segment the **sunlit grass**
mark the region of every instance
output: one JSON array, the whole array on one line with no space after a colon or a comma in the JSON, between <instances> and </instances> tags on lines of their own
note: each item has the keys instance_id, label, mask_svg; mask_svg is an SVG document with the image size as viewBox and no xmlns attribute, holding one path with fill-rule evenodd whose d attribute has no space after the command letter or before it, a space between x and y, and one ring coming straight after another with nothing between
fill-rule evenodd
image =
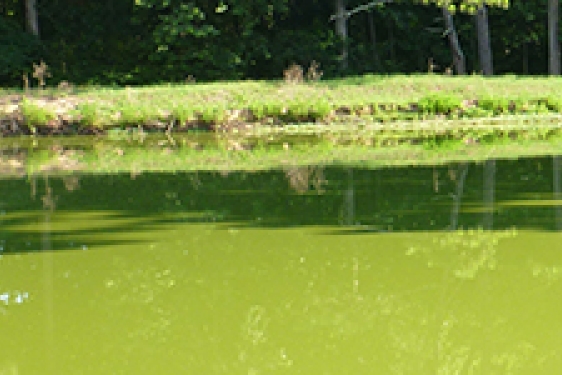
<instances>
[{"instance_id":1,"label":"sunlit grass","mask_svg":"<svg viewBox=\"0 0 562 375\"><path fill-rule=\"evenodd\" d=\"M424 75L369 75L297 84L289 84L282 81L250 81L160 85L137 87L79 87L58 94L56 89L27 92L28 103L43 98L47 103L41 107L46 117L57 116L57 97L62 98L75 106L68 114L72 120L83 127L105 128L142 126L152 129L167 129L216 128L226 124L227 129L242 122L258 126L264 125L312 122L331 126L338 123L358 120L384 124L399 121L415 121L433 119L457 119L488 118L506 115L528 116L557 114L562 112L562 78L504 76L498 77L462 76ZM0 97L11 91L0 91ZM19 108L25 110L23 102Z\"/></svg>"}]
</instances>

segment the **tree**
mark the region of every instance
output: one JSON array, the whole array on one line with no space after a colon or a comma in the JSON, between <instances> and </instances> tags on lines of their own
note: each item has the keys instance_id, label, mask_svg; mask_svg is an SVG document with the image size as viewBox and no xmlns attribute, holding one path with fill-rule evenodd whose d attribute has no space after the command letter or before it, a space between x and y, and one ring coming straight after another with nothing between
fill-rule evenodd
<instances>
[{"instance_id":1,"label":"tree","mask_svg":"<svg viewBox=\"0 0 562 375\"><path fill-rule=\"evenodd\" d=\"M493 69L492 52L490 42L490 36L488 20L488 15L486 3L483 0L479 5L476 16L477 33L480 67L483 75L488 76L493 75Z\"/></svg>"},{"instance_id":2,"label":"tree","mask_svg":"<svg viewBox=\"0 0 562 375\"><path fill-rule=\"evenodd\" d=\"M445 32L448 38L451 50L453 57L453 62L456 71L458 75L462 75L466 74L466 66L465 57L460 44L455 26L454 25L453 17L449 10L448 5L442 5L442 11L445 24L446 28Z\"/></svg>"},{"instance_id":3,"label":"tree","mask_svg":"<svg viewBox=\"0 0 562 375\"><path fill-rule=\"evenodd\" d=\"M38 39L33 35L24 29L25 21L24 7L22 5L21 14L15 13L20 8L16 6L24 3L17 4L11 3L9 4L3 4L2 10L4 14L0 14L0 84L16 84L21 82L22 72L29 72L33 62L37 62L41 57L41 46Z\"/></svg>"},{"instance_id":4,"label":"tree","mask_svg":"<svg viewBox=\"0 0 562 375\"><path fill-rule=\"evenodd\" d=\"M548 0L548 35L549 57L549 74L554 75L561 75L560 58L560 48L558 36L559 28L559 0Z\"/></svg>"},{"instance_id":5,"label":"tree","mask_svg":"<svg viewBox=\"0 0 562 375\"><path fill-rule=\"evenodd\" d=\"M342 43L342 47L340 59L341 63L341 68L344 72L348 67L348 37L347 22L348 16L346 16L346 7L345 0L335 0L336 14L335 19L336 33L340 38Z\"/></svg>"},{"instance_id":6,"label":"tree","mask_svg":"<svg viewBox=\"0 0 562 375\"><path fill-rule=\"evenodd\" d=\"M464 10L473 11L476 6L476 22L478 46L478 53L482 74L486 76L493 75L493 63L489 27L487 8L488 4L497 6L507 8L509 4L509 0L492 0L488 1L482 0L477 1L473 0L460 0L458 4L459 9ZM445 5L451 4L451 1L447 0L437 0L438 3L441 2Z\"/></svg>"},{"instance_id":7,"label":"tree","mask_svg":"<svg viewBox=\"0 0 562 375\"><path fill-rule=\"evenodd\" d=\"M37 0L25 0L26 16L26 25L28 32L39 38L39 27L37 7Z\"/></svg>"},{"instance_id":8,"label":"tree","mask_svg":"<svg viewBox=\"0 0 562 375\"><path fill-rule=\"evenodd\" d=\"M374 65L375 69L378 70L381 68L381 63L378 50L377 39L377 35L375 25L373 18L372 11L367 11L367 21L369 33L369 40L371 45Z\"/></svg>"},{"instance_id":9,"label":"tree","mask_svg":"<svg viewBox=\"0 0 562 375\"><path fill-rule=\"evenodd\" d=\"M485 75L493 75L492 52L490 42L490 36L487 11L487 4L506 8L509 4L509 0L494 0L486 1L482 0L478 1L472 0L417 0L416 2L426 3L431 2L441 6L444 19L446 26L446 31L452 51L454 64L458 73L463 75L466 70L464 59L464 54L460 46L450 10L458 10L466 12L473 12L476 8L476 18L479 56L482 73ZM332 16L332 20L336 19L336 29L346 42L348 33L345 22L350 16L361 11L368 10L379 4L393 2L393 0L375 0L357 7L349 11L345 11L344 0L336 0L336 14ZM347 50L344 50L345 57L347 60Z\"/></svg>"},{"instance_id":10,"label":"tree","mask_svg":"<svg viewBox=\"0 0 562 375\"><path fill-rule=\"evenodd\" d=\"M269 54L269 46L264 35L273 27L277 15L286 11L287 0L268 1L264 0L237 0L213 2L168 0L136 0L136 4L148 14L156 14L157 18L152 27L155 49L151 57L164 67L164 72L175 80L184 79L190 74L198 79L237 79L245 75L254 65L256 61L266 60Z\"/></svg>"}]
</instances>

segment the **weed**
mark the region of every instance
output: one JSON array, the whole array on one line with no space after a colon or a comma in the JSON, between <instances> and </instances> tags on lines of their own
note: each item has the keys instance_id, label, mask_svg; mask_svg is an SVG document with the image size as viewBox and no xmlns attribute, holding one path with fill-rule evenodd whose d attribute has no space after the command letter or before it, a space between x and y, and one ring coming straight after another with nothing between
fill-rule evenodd
<instances>
[{"instance_id":1,"label":"weed","mask_svg":"<svg viewBox=\"0 0 562 375\"><path fill-rule=\"evenodd\" d=\"M305 75L303 67L301 65L293 63L288 68L284 70L284 82L292 84L299 84L305 82L305 79L310 82L314 82L320 80L323 74L323 72L319 69L320 65L316 61L312 61Z\"/></svg>"},{"instance_id":2,"label":"weed","mask_svg":"<svg viewBox=\"0 0 562 375\"><path fill-rule=\"evenodd\" d=\"M319 70L319 65L316 61L312 61L307 71L307 80L310 81L318 81L322 78L323 72Z\"/></svg>"},{"instance_id":3,"label":"weed","mask_svg":"<svg viewBox=\"0 0 562 375\"><path fill-rule=\"evenodd\" d=\"M48 70L48 65L43 61L41 61L40 64L33 64L33 77L37 79L38 80L38 84L40 88L44 88L46 84L46 78L51 77L51 73Z\"/></svg>"},{"instance_id":4,"label":"weed","mask_svg":"<svg viewBox=\"0 0 562 375\"><path fill-rule=\"evenodd\" d=\"M303 83L304 81L304 71L302 67L302 66L293 63L285 70L284 71L284 80L286 83L293 84Z\"/></svg>"}]
</instances>

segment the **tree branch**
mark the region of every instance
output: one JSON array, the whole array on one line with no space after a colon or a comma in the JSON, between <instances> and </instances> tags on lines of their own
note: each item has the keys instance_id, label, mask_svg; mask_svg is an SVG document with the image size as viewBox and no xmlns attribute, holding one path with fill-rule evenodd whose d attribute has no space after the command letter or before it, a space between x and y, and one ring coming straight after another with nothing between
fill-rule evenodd
<instances>
[{"instance_id":1,"label":"tree branch","mask_svg":"<svg viewBox=\"0 0 562 375\"><path fill-rule=\"evenodd\" d=\"M375 0L371 2L357 7L341 15L336 14L331 16L329 20L333 21L339 18L343 18L347 19L359 12L371 9L372 8L377 5L386 3L393 2L393 0Z\"/></svg>"}]
</instances>

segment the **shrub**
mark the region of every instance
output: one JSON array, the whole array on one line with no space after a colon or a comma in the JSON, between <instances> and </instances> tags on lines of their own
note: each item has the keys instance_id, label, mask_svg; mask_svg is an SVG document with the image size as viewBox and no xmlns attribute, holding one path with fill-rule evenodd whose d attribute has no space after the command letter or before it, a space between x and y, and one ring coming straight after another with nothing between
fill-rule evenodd
<instances>
[{"instance_id":1,"label":"shrub","mask_svg":"<svg viewBox=\"0 0 562 375\"><path fill-rule=\"evenodd\" d=\"M284 80L286 83L295 84L304 82L304 72L303 67L297 64L293 64L288 67L288 68L284 70Z\"/></svg>"}]
</instances>

